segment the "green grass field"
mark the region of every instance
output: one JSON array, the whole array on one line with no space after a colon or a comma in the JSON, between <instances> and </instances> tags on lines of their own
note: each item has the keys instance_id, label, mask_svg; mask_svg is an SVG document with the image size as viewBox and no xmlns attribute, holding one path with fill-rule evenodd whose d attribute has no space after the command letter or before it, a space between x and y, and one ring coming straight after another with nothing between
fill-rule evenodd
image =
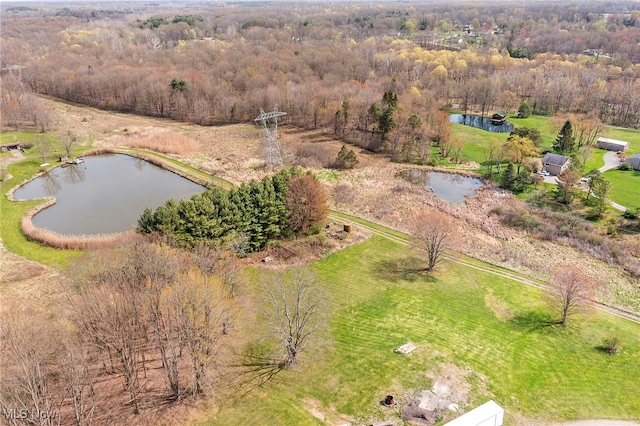
<instances>
[{"instance_id":1,"label":"green grass field","mask_svg":"<svg viewBox=\"0 0 640 426\"><path fill-rule=\"evenodd\" d=\"M482 165L478 173L484 173L485 168L484 150L488 148L491 140L496 139L500 141L506 141L509 133L493 133L469 126L453 123L453 135L461 138L466 142L461 154L462 161L474 161ZM611 200L616 202L628 208L635 209L640 202L640 180L635 173L620 174L616 170L605 173L605 178L612 182L612 188ZM535 116L524 118L516 118L511 115L508 119L515 127L530 127L539 129L544 142L539 149L543 150L550 150L557 133L553 128L549 117ZM609 127L605 131L606 137L630 142L629 155L640 151L640 131L635 130ZM608 151L598 149L594 149L590 157L585 163L584 174L593 169L598 169L604 165L603 155Z\"/></svg>"},{"instance_id":2,"label":"green grass field","mask_svg":"<svg viewBox=\"0 0 640 426\"><path fill-rule=\"evenodd\" d=\"M635 209L640 209L640 171L623 171L614 169L604 173L603 177L611 182L612 186L610 199L632 210Z\"/></svg>"},{"instance_id":3,"label":"green grass field","mask_svg":"<svg viewBox=\"0 0 640 426\"><path fill-rule=\"evenodd\" d=\"M506 425L518 413L529 417L550 420L589 418L612 418L635 419L640 418L640 397L637 393L637 379L640 375L640 325L600 313L574 320L567 328L542 324L551 317L541 300L541 290L456 264L444 263L433 277L402 271L401 265L412 255L405 246L375 235L371 240L327 257L312 265L329 294L330 325L324 335L322 348L306 358L298 371L287 371L242 399L225 405L216 416L203 424L220 425L253 424L259 416L260 424L326 424L310 414L309 401L333 424L339 419L339 414L348 415L356 424L397 417L397 412L382 408L378 403L388 393L400 396L410 391L431 388L427 372L437 373L444 364L453 364L466 371L471 390L468 409L492 398L506 409ZM594 349L607 335L616 334L623 343L622 352L617 356L606 355ZM419 348L408 356L395 354L392 349L409 340L415 342Z\"/></svg>"}]
</instances>

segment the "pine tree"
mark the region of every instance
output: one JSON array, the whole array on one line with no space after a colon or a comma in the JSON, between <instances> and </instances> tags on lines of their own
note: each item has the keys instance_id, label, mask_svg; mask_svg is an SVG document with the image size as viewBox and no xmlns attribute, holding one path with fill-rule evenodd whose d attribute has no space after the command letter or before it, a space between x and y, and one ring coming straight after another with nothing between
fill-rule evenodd
<instances>
[{"instance_id":1,"label":"pine tree","mask_svg":"<svg viewBox=\"0 0 640 426\"><path fill-rule=\"evenodd\" d=\"M350 169L356 166L359 162L355 153L352 149L347 149L345 145L343 145L338 154L335 163L335 167L339 169Z\"/></svg>"},{"instance_id":2,"label":"pine tree","mask_svg":"<svg viewBox=\"0 0 640 426\"><path fill-rule=\"evenodd\" d=\"M573 134L573 128L569 119L564 124L558 135L556 139L553 143L553 149L560 154L570 153L574 150L575 144L575 137Z\"/></svg>"},{"instance_id":3,"label":"pine tree","mask_svg":"<svg viewBox=\"0 0 640 426\"><path fill-rule=\"evenodd\" d=\"M515 187L516 176L513 164L510 162L503 173L501 177L501 187L505 189L511 190Z\"/></svg>"}]
</instances>

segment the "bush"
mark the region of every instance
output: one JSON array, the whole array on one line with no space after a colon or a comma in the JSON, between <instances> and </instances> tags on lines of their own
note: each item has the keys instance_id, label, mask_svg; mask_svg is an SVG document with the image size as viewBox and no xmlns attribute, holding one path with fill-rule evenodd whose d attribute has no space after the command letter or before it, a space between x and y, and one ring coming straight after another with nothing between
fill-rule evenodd
<instances>
[{"instance_id":1,"label":"bush","mask_svg":"<svg viewBox=\"0 0 640 426\"><path fill-rule=\"evenodd\" d=\"M297 163L303 167L318 168L327 167L330 162L330 156L327 149L322 145L313 143L303 145L297 148L296 153Z\"/></svg>"},{"instance_id":2,"label":"bush","mask_svg":"<svg viewBox=\"0 0 640 426\"><path fill-rule=\"evenodd\" d=\"M336 203L341 204L352 204L356 199L356 195L355 190L352 184L348 182L344 182L337 185L334 190L334 199Z\"/></svg>"},{"instance_id":3,"label":"bush","mask_svg":"<svg viewBox=\"0 0 640 426\"><path fill-rule=\"evenodd\" d=\"M627 171L632 170L632 168L630 164L626 162L624 162L618 166L618 170Z\"/></svg>"},{"instance_id":4,"label":"bush","mask_svg":"<svg viewBox=\"0 0 640 426\"><path fill-rule=\"evenodd\" d=\"M596 349L602 352L612 355L617 355L620 350L620 341L618 337L614 335L607 337L603 339L601 345L597 346Z\"/></svg>"}]
</instances>

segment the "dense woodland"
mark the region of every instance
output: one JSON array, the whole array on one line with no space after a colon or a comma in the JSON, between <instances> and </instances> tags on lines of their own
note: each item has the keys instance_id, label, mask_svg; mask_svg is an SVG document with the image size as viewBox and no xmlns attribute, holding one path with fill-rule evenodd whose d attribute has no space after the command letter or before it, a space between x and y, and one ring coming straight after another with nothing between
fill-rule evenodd
<instances>
[{"instance_id":1,"label":"dense woodland","mask_svg":"<svg viewBox=\"0 0 640 426\"><path fill-rule=\"evenodd\" d=\"M3 71L2 109L4 122L11 125L27 119L46 127L48 118L31 94L43 94L107 109L178 119L205 125L253 120L261 108L270 109L275 105L287 112L289 123L307 128L334 128L337 135L377 151L392 140L412 140L438 133L435 110L458 104L462 110L515 112L524 101L535 114L575 113L588 115L609 124L637 127L640 123L640 13L633 10L633 1L611 2L550 2L491 4L476 3L470 8L439 2L402 4L350 3L315 4L311 3L162 4L153 7L140 3L104 4L95 8L84 5L3 5L2 68L18 64L24 68ZM393 92L395 114L386 136L380 118L389 106L383 94Z\"/></svg>"}]
</instances>

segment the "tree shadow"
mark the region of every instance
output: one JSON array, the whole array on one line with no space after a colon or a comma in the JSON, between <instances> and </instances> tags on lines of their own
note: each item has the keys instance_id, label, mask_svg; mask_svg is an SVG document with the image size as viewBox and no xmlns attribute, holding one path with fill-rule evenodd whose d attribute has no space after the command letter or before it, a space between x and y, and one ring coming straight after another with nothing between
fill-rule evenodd
<instances>
[{"instance_id":1,"label":"tree shadow","mask_svg":"<svg viewBox=\"0 0 640 426\"><path fill-rule=\"evenodd\" d=\"M412 282L425 279L430 282L434 282L435 280L425 269L425 261L415 256L411 256L407 257L380 261L374 264L374 274L381 279L394 281L401 280Z\"/></svg>"},{"instance_id":2,"label":"tree shadow","mask_svg":"<svg viewBox=\"0 0 640 426\"><path fill-rule=\"evenodd\" d=\"M558 321L552 317L550 313L543 311L537 310L535 311L527 311L513 316L510 320L511 323L519 327L532 331L539 331L549 329L553 326L558 325Z\"/></svg>"}]
</instances>

